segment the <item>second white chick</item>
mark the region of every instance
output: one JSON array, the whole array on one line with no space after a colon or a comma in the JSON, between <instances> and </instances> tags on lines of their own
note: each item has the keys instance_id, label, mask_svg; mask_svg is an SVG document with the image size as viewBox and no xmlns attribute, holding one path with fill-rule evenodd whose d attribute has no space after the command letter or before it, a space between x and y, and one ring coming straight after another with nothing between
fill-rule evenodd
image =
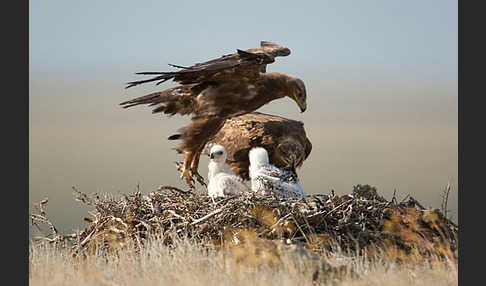
<instances>
[{"instance_id":1,"label":"second white chick","mask_svg":"<svg viewBox=\"0 0 486 286\"><path fill-rule=\"evenodd\" d=\"M255 147L250 150L249 155L250 166L249 171L252 191L265 195L267 193L272 193L278 197L283 198L306 198L306 193L303 187L294 173L280 169L269 163L268 151L261 147Z\"/></svg>"}]
</instances>

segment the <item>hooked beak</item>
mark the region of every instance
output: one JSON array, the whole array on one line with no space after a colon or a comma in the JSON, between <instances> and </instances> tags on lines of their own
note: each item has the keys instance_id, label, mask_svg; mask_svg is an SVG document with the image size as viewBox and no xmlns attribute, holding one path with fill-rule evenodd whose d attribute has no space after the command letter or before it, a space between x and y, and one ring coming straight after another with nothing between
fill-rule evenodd
<instances>
[{"instance_id":1,"label":"hooked beak","mask_svg":"<svg viewBox=\"0 0 486 286\"><path fill-rule=\"evenodd\" d=\"M303 105L299 105L301 112L301 113L305 112L306 108L307 108L306 103L303 103Z\"/></svg>"},{"instance_id":2,"label":"hooked beak","mask_svg":"<svg viewBox=\"0 0 486 286\"><path fill-rule=\"evenodd\" d=\"M288 169L289 167L291 171L292 170L295 174L295 167L297 159L295 155L296 154L291 154L285 159L287 166Z\"/></svg>"},{"instance_id":3,"label":"hooked beak","mask_svg":"<svg viewBox=\"0 0 486 286\"><path fill-rule=\"evenodd\" d=\"M291 160L291 169L293 173L297 176L297 171L296 173L295 164L296 160L297 159L293 158Z\"/></svg>"},{"instance_id":4,"label":"hooked beak","mask_svg":"<svg viewBox=\"0 0 486 286\"><path fill-rule=\"evenodd\" d=\"M294 100L297 104L300 109L301 113L302 113L306 110L307 106L306 101L302 101L298 98L297 97L293 97Z\"/></svg>"},{"instance_id":5,"label":"hooked beak","mask_svg":"<svg viewBox=\"0 0 486 286\"><path fill-rule=\"evenodd\" d=\"M292 158L291 161L291 165L290 163L292 170L295 170L295 160L296 162L295 158Z\"/></svg>"}]
</instances>

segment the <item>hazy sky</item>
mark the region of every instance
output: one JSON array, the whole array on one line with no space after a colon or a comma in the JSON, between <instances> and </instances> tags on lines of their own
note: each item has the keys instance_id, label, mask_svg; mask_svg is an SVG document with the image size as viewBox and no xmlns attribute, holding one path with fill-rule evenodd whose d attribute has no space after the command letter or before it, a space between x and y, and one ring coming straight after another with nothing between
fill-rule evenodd
<instances>
[{"instance_id":1,"label":"hazy sky","mask_svg":"<svg viewBox=\"0 0 486 286\"><path fill-rule=\"evenodd\" d=\"M410 194L427 206L440 207L441 190L450 181L454 191L450 197L450 209L457 211L457 76L458 56L457 1L286 1L30 1L29 65L30 69L29 205L45 197L50 198L48 211L62 231L83 227L81 217L89 214L72 199L71 185L87 193L99 192L130 193L139 182L144 192L153 191L160 183L183 187L172 162L182 158L171 149L176 145L166 137L188 122L189 118L154 116L146 106L126 111L118 106L119 102L172 86L169 82L161 86L150 84L124 90L124 82L140 79L134 72L169 70L168 63L189 65L243 49L256 48L263 39L290 47L292 54L268 66L268 71L277 71L303 78L308 96L308 110L300 114L295 103L287 99L275 101L259 110L304 122L307 134L313 144L312 153L299 171L299 176L309 193L328 193L332 188L339 194L349 193L355 184L372 184L389 200L396 188L400 199ZM200 173L207 174L207 158L201 158Z\"/></svg>"},{"instance_id":2,"label":"hazy sky","mask_svg":"<svg viewBox=\"0 0 486 286\"><path fill-rule=\"evenodd\" d=\"M457 1L443 0L400 1L396 0L370 1L347 0L335 1L164 1L85 1L47 0L43 1L30 1L30 77L35 78L66 76L95 77L122 74L126 77L128 72L150 69L154 70L167 69L166 63L186 65L233 52L237 48L253 48L262 40L273 41L291 47L292 56L284 60L279 60L272 68L299 76L330 77L348 77L412 80L431 80L457 78Z\"/></svg>"}]
</instances>

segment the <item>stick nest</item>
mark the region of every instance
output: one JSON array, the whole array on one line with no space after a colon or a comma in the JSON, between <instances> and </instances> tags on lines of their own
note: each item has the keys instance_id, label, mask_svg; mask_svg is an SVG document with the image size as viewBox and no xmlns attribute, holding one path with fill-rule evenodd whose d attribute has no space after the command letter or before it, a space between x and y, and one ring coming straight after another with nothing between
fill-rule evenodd
<instances>
[{"instance_id":1,"label":"stick nest","mask_svg":"<svg viewBox=\"0 0 486 286\"><path fill-rule=\"evenodd\" d=\"M30 215L34 226L41 222L50 226L51 234L43 238L50 242L65 246L69 243L74 252L100 250L115 250L131 245L136 247L142 245L151 234L156 234L168 245L172 245L178 236L219 245L230 243L236 244L250 237L268 240L279 240L287 244L299 244L317 252L336 249L356 251L366 251L371 255L373 250L386 248L406 254L437 255L444 257L457 257L457 238L458 226L448 219L437 209L426 209L412 197L398 203L394 197L390 202L378 195L374 188L356 188L351 194L339 196L333 193L309 195L306 199L280 199L270 195L261 196L250 193L239 196L212 199L207 195L185 191L172 187L162 187L159 191L144 195L140 191L115 199L111 194L89 196L73 188L77 200L92 207L93 211L91 217L85 219L89 224L82 232L65 235L60 234L48 218L43 208L47 200L40 202L38 208L39 213Z\"/></svg>"}]
</instances>

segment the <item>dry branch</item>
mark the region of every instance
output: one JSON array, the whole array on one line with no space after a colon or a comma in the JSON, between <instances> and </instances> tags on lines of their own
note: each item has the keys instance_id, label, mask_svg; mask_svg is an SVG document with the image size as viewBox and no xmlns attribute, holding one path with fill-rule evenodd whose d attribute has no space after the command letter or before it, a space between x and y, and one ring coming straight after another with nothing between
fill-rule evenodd
<instances>
[{"instance_id":1,"label":"dry branch","mask_svg":"<svg viewBox=\"0 0 486 286\"><path fill-rule=\"evenodd\" d=\"M88 196L75 189L76 199L94 208L89 224L79 235L60 235L47 217L43 208L48 200L43 201L39 206L39 214L31 215L33 223L46 223L51 226L54 238L50 238L51 242L69 241L75 250L103 248L116 249L131 244L139 245L151 234L162 235L165 244L172 244L174 235L188 237L196 240L216 243L224 241L246 231L252 232L259 238L284 241L294 244L304 244L310 249L319 251L330 250L334 247L345 249L362 251L373 245L391 245L408 252L418 247L422 253L430 253L439 249L448 255L457 253L457 227L438 210L428 210L412 197L399 203L395 200L387 201L373 192L362 193L358 191L348 195L322 194L310 195L305 199L280 199L270 195L264 196L253 194L231 197L211 199L208 195L184 191L171 187L162 188L172 192L154 192L144 195L139 191L124 196L120 199L114 199L112 195L98 195Z\"/></svg>"}]
</instances>

